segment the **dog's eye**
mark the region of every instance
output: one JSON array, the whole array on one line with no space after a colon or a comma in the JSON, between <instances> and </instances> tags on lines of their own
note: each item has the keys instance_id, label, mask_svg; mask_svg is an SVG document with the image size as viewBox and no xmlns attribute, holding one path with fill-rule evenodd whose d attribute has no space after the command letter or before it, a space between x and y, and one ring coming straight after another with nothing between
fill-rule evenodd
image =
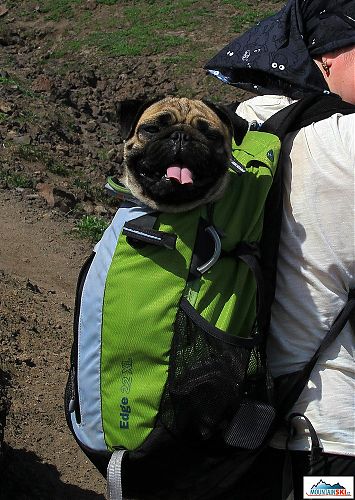
<instances>
[{"instance_id":1,"label":"dog's eye","mask_svg":"<svg viewBox=\"0 0 355 500\"><path fill-rule=\"evenodd\" d=\"M197 125L197 129L203 134L204 134L207 139L214 141L219 142L223 141L223 136L218 130L211 128L208 122L204 120L198 120Z\"/></svg>"},{"instance_id":2,"label":"dog's eye","mask_svg":"<svg viewBox=\"0 0 355 500\"><path fill-rule=\"evenodd\" d=\"M138 133L156 134L157 133L161 130L160 129L157 125L149 124L144 124L139 127Z\"/></svg>"},{"instance_id":3,"label":"dog's eye","mask_svg":"<svg viewBox=\"0 0 355 500\"><path fill-rule=\"evenodd\" d=\"M209 130L205 132L206 137L211 140L214 141L222 141L223 139L223 135L219 132L216 130Z\"/></svg>"}]
</instances>

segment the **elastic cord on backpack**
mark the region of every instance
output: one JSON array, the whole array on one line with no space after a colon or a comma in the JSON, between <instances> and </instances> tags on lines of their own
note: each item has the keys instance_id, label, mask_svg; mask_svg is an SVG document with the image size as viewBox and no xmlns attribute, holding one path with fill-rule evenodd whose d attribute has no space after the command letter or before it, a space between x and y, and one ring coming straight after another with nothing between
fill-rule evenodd
<instances>
[{"instance_id":1,"label":"elastic cord on backpack","mask_svg":"<svg viewBox=\"0 0 355 500\"><path fill-rule=\"evenodd\" d=\"M303 414L294 412L288 418L288 422L292 428L292 420L297 417L304 419L310 435L311 443L310 465L311 467L310 472L312 476L313 467L319 460L323 451L323 449L320 443L319 439L315 430L309 419ZM289 443L289 438L295 434L293 434L287 438L287 450Z\"/></svg>"},{"instance_id":2,"label":"elastic cord on backpack","mask_svg":"<svg viewBox=\"0 0 355 500\"><path fill-rule=\"evenodd\" d=\"M296 434L294 425L293 424L293 420L298 417L304 419L307 427L308 428L311 441L310 464L310 468L309 475L314 475L313 468L319 460L322 454L323 450L316 432L309 419L303 414L297 412L290 414L287 420L288 432L286 443L286 452L283 470L282 491L282 500L294 500L293 471L291 453L289 447L289 442Z\"/></svg>"}]
</instances>

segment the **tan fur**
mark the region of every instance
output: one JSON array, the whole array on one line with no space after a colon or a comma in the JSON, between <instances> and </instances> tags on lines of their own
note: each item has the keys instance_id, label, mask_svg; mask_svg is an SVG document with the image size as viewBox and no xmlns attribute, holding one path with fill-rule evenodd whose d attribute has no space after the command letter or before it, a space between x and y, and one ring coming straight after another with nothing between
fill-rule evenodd
<instances>
[{"instance_id":1,"label":"tan fur","mask_svg":"<svg viewBox=\"0 0 355 500\"><path fill-rule=\"evenodd\" d=\"M136 131L140 124L150 122L155 122L160 114L168 112L172 114L176 123L185 124L191 127L195 128L198 120L202 119L207 121L223 132L226 139L225 146L227 150L230 146L230 142L228 128L220 119L216 114L216 113L200 100L193 100L186 98L167 97L149 107L142 115L137 124ZM140 142L140 138L135 134L131 140L135 142Z\"/></svg>"}]
</instances>

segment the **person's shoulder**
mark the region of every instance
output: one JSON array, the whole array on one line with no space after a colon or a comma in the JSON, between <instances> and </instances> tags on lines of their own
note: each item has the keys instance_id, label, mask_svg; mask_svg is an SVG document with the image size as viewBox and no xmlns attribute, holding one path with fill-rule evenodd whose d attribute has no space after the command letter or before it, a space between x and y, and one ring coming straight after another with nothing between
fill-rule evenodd
<instances>
[{"instance_id":1,"label":"person's shoulder","mask_svg":"<svg viewBox=\"0 0 355 500\"><path fill-rule=\"evenodd\" d=\"M305 129L312 128L318 137L324 137L336 142L343 150L353 158L355 154L355 112L348 114L335 113L328 118L314 123Z\"/></svg>"},{"instance_id":2,"label":"person's shoulder","mask_svg":"<svg viewBox=\"0 0 355 500\"><path fill-rule=\"evenodd\" d=\"M254 97L243 102L239 105L236 112L240 116L250 122L257 121L258 123L262 123L274 114L295 101L288 97L281 95L264 95Z\"/></svg>"}]
</instances>

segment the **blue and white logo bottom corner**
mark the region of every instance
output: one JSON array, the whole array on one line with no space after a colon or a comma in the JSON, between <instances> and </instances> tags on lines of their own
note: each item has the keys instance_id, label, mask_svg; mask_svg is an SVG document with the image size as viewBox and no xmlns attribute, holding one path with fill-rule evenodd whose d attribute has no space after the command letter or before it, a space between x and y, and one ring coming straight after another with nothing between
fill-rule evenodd
<instances>
[{"instance_id":1,"label":"blue and white logo bottom corner","mask_svg":"<svg viewBox=\"0 0 355 500\"><path fill-rule=\"evenodd\" d=\"M305 476L303 479L303 499L314 498L322 499L339 498L354 499L354 476Z\"/></svg>"}]
</instances>

